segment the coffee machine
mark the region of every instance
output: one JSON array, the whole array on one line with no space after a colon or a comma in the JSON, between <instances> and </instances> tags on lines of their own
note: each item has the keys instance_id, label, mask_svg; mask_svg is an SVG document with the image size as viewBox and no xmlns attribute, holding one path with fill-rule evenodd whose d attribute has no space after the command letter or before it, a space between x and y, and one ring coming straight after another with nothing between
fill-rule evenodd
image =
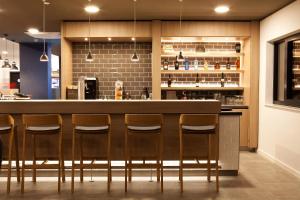
<instances>
[{"instance_id":1,"label":"coffee machine","mask_svg":"<svg viewBox=\"0 0 300 200\"><path fill-rule=\"evenodd\" d=\"M80 77L78 81L78 98L79 100L92 99L97 99L98 93L98 89L97 91L98 85L98 83L97 78L93 77Z\"/></svg>"}]
</instances>

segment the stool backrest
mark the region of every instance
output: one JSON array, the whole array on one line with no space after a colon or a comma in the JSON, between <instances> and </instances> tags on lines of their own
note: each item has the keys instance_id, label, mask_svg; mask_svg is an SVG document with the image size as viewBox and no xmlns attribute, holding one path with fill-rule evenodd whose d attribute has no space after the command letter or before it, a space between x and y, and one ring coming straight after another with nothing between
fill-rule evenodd
<instances>
[{"instance_id":1,"label":"stool backrest","mask_svg":"<svg viewBox=\"0 0 300 200\"><path fill-rule=\"evenodd\" d=\"M217 114L182 114L180 115L180 119L179 121L180 125L191 126L208 126L212 125L215 126L219 124L219 115Z\"/></svg>"},{"instance_id":2,"label":"stool backrest","mask_svg":"<svg viewBox=\"0 0 300 200\"><path fill-rule=\"evenodd\" d=\"M62 126L62 117L58 114L45 114L41 115L29 114L25 114L21 117L23 118L23 122L24 126L41 126L54 125L58 125Z\"/></svg>"},{"instance_id":3,"label":"stool backrest","mask_svg":"<svg viewBox=\"0 0 300 200\"><path fill-rule=\"evenodd\" d=\"M72 117L72 124L76 126L110 126L111 124L111 120L110 115L104 114L73 114Z\"/></svg>"},{"instance_id":4,"label":"stool backrest","mask_svg":"<svg viewBox=\"0 0 300 200\"><path fill-rule=\"evenodd\" d=\"M126 114L125 117L125 125L130 126L150 126L159 125L161 126L163 122L163 118L161 114Z\"/></svg>"},{"instance_id":5,"label":"stool backrest","mask_svg":"<svg viewBox=\"0 0 300 200\"><path fill-rule=\"evenodd\" d=\"M14 126L14 120L12 116L8 114L0 114L0 126Z\"/></svg>"}]
</instances>

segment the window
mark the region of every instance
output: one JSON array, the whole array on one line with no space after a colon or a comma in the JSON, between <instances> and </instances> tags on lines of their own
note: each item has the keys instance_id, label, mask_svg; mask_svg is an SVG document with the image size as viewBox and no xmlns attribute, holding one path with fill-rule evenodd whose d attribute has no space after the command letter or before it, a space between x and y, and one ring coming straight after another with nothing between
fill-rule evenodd
<instances>
[{"instance_id":1,"label":"window","mask_svg":"<svg viewBox=\"0 0 300 200\"><path fill-rule=\"evenodd\" d=\"M285 105L289 106L300 107L300 34L275 42L274 49L274 88L274 97L273 99L275 104Z\"/></svg>"}]
</instances>

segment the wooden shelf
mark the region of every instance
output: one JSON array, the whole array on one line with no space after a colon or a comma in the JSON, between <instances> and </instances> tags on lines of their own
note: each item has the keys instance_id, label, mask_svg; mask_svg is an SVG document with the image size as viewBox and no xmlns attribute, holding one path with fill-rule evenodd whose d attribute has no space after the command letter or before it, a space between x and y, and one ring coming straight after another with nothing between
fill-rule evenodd
<instances>
[{"instance_id":1,"label":"wooden shelf","mask_svg":"<svg viewBox=\"0 0 300 200\"><path fill-rule=\"evenodd\" d=\"M186 57L237 57L244 56L244 53L240 53L228 52L224 51L224 52L217 51L215 52L200 52L196 53L190 52L183 52L183 56ZM179 54L179 52L167 53L162 52L161 58L162 57L174 57Z\"/></svg>"},{"instance_id":2,"label":"wooden shelf","mask_svg":"<svg viewBox=\"0 0 300 200\"><path fill-rule=\"evenodd\" d=\"M300 74L300 70L293 70L293 74Z\"/></svg>"},{"instance_id":3,"label":"wooden shelf","mask_svg":"<svg viewBox=\"0 0 300 200\"><path fill-rule=\"evenodd\" d=\"M239 69L241 70L161 70L161 74L211 74L228 73L244 73L244 70L243 70ZM300 69L299 72L300 74Z\"/></svg>"},{"instance_id":4,"label":"wooden shelf","mask_svg":"<svg viewBox=\"0 0 300 200\"><path fill-rule=\"evenodd\" d=\"M161 87L161 90L166 91L181 91L185 90L194 91L206 91L204 90L209 91L242 91L245 89L242 87Z\"/></svg>"}]
</instances>

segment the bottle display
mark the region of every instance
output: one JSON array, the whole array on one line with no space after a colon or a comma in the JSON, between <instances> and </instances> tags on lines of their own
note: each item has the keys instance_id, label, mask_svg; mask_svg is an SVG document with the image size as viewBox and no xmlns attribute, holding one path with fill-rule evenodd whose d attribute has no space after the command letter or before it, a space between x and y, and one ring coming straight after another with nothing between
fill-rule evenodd
<instances>
[{"instance_id":1,"label":"bottle display","mask_svg":"<svg viewBox=\"0 0 300 200\"><path fill-rule=\"evenodd\" d=\"M198 62L197 57L194 61L194 70L198 70L199 68L199 60Z\"/></svg>"},{"instance_id":2,"label":"bottle display","mask_svg":"<svg viewBox=\"0 0 300 200\"><path fill-rule=\"evenodd\" d=\"M177 59L179 57L176 56L175 62L174 66L175 64L175 70L179 70L179 63Z\"/></svg>"},{"instance_id":3,"label":"bottle display","mask_svg":"<svg viewBox=\"0 0 300 200\"><path fill-rule=\"evenodd\" d=\"M220 70L220 63L218 62L216 62L214 68L216 70Z\"/></svg>"},{"instance_id":4,"label":"bottle display","mask_svg":"<svg viewBox=\"0 0 300 200\"><path fill-rule=\"evenodd\" d=\"M204 62L204 70L208 70L208 63L206 59Z\"/></svg>"},{"instance_id":5,"label":"bottle display","mask_svg":"<svg viewBox=\"0 0 300 200\"><path fill-rule=\"evenodd\" d=\"M224 74L223 72L221 75L221 87L224 87L225 83L225 79Z\"/></svg>"},{"instance_id":6,"label":"bottle display","mask_svg":"<svg viewBox=\"0 0 300 200\"><path fill-rule=\"evenodd\" d=\"M163 63L163 70L168 70L168 67L169 63L167 59L165 59Z\"/></svg>"},{"instance_id":7,"label":"bottle display","mask_svg":"<svg viewBox=\"0 0 300 200\"><path fill-rule=\"evenodd\" d=\"M195 87L199 87L200 85L199 74L197 74L196 81L195 85L197 86Z\"/></svg>"},{"instance_id":8,"label":"bottle display","mask_svg":"<svg viewBox=\"0 0 300 200\"><path fill-rule=\"evenodd\" d=\"M240 58L238 57L235 64L238 71L240 68Z\"/></svg>"},{"instance_id":9,"label":"bottle display","mask_svg":"<svg viewBox=\"0 0 300 200\"><path fill-rule=\"evenodd\" d=\"M172 80L171 75L169 75L168 82L168 87L171 87L172 85Z\"/></svg>"},{"instance_id":10,"label":"bottle display","mask_svg":"<svg viewBox=\"0 0 300 200\"><path fill-rule=\"evenodd\" d=\"M185 58L184 63L185 70L189 70L189 63L188 58Z\"/></svg>"},{"instance_id":11,"label":"bottle display","mask_svg":"<svg viewBox=\"0 0 300 200\"><path fill-rule=\"evenodd\" d=\"M115 100L122 100L123 92L123 82L118 80L118 81L115 82Z\"/></svg>"},{"instance_id":12,"label":"bottle display","mask_svg":"<svg viewBox=\"0 0 300 200\"><path fill-rule=\"evenodd\" d=\"M229 70L230 70L231 66L230 65L230 58L227 58L226 69Z\"/></svg>"},{"instance_id":13,"label":"bottle display","mask_svg":"<svg viewBox=\"0 0 300 200\"><path fill-rule=\"evenodd\" d=\"M240 53L241 51L241 43L236 43L235 47L236 53Z\"/></svg>"}]
</instances>

